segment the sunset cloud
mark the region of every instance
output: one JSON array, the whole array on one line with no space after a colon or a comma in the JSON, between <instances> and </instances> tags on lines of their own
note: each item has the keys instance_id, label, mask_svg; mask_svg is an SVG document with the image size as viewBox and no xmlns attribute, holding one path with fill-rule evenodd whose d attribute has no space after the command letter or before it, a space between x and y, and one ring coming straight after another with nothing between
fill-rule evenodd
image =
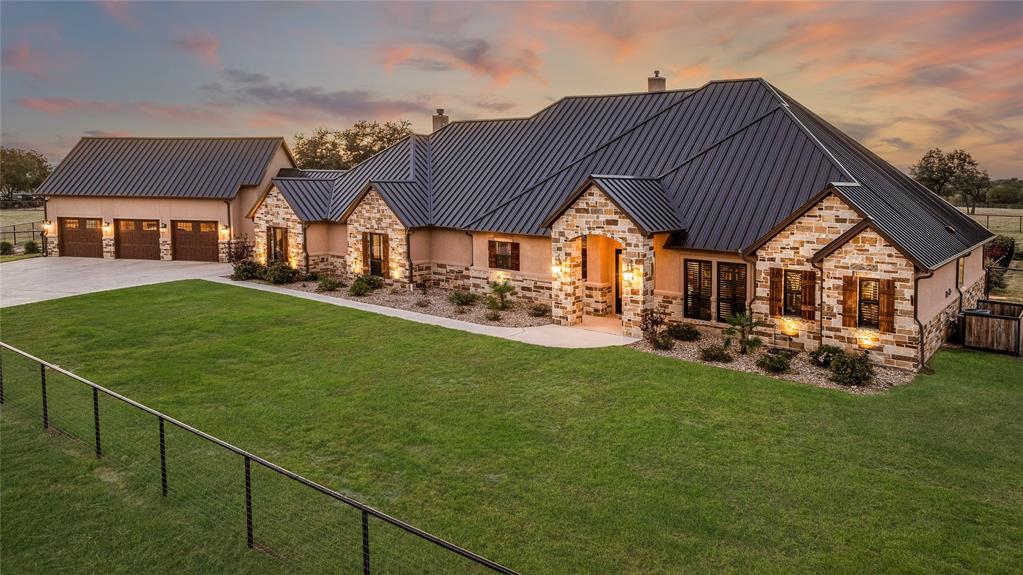
<instances>
[{"instance_id":1,"label":"sunset cloud","mask_svg":"<svg viewBox=\"0 0 1023 575\"><path fill-rule=\"evenodd\" d=\"M167 104L144 101L128 102L91 100L68 98L18 98L17 103L23 108L51 115L92 114L119 114L138 115L158 120L176 122L220 122L223 118L223 111L214 106L182 105Z\"/></svg>"},{"instance_id":2,"label":"sunset cloud","mask_svg":"<svg viewBox=\"0 0 1023 575\"><path fill-rule=\"evenodd\" d=\"M134 14L136 3L125 0L98 0L97 3L106 14L116 22L123 27L132 30L137 30L141 29L141 24L136 18Z\"/></svg>"},{"instance_id":3,"label":"sunset cloud","mask_svg":"<svg viewBox=\"0 0 1023 575\"><path fill-rule=\"evenodd\" d=\"M200 30L186 33L172 43L177 48L191 54L197 58L203 63L210 66L216 67L220 66L219 54L220 42L214 35L207 31Z\"/></svg>"},{"instance_id":4,"label":"sunset cloud","mask_svg":"<svg viewBox=\"0 0 1023 575\"><path fill-rule=\"evenodd\" d=\"M533 79L543 84L547 82L542 73L543 60L540 54L544 50L540 42L519 43L499 46L486 39L478 38L460 39L437 40L412 44L391 45L384 48L380 60L386 70L391 71L397 66L406 66L425 71L447 71L453 69L468 71L474 75L491 79L496 86L504 86L517 77L521 76Z\"/></svg>"}]
</instances>

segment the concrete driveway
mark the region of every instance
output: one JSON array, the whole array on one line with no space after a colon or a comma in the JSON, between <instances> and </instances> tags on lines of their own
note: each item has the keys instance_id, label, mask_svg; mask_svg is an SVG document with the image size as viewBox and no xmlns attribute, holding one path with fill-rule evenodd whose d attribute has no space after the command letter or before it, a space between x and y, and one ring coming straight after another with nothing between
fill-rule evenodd
<instances>
[{"instance_id":1,"label":"concrete driveway","mask_svg":"<svg viewBox=\"0 0 1023 575\"><path fill-rule=\"evenodd\" d=\"M221 276L230 274L231 268L229 264L198 262L135 260L63 257L39 257L0 264L0 307L7 307L75 295L178 280Z\"/></svg>"}]
</instances>

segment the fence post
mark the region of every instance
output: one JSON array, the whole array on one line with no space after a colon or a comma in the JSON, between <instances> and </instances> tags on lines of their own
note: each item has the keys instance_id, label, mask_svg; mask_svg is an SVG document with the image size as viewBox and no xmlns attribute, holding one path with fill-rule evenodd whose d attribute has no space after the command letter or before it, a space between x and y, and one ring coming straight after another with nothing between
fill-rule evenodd
<instances>
[{"instance_id":1,"label":"fence post","mask_svg":"<svg viewBox=\"0 0 1023 575\"><path fill-rule=\"evenodd\" d=\"M368 511L362 509L362 538L363 560L363 575L370 575L371 571L370 566L369 535Z\"/></svg>"},{"instance_id":2,"label":"fence post","mask_svg":"<svg viewBox=\"0 0 1023 575\"><path fill-rule=\"evenodd\" d=\"M247 545L250 549L254 546L253 529L253 516L251 490L251 462L249 457L245 456L244 460L245 478L245 495L246 517L246 531Z\"/></svg>"},{"instance_id":3,"label":"fence post","mask_svg":"<svg viewBox=\"0 0 1023 575\"><path fill-rule=\"evenodd\" d=\"M161 468L161 484L162 494L165 498L168 494L167 471L166 462L165 439L165 423L163 417L159 417L160 458Z\"/></svg>"},{"instance_id":4,"label":"fence post","mask_svg":"<svg viewBox=\"0 0 1023 575\"><path fill-rule=\"evenodd\" d=\"M3 374L3 355L0 351L0 405L4 404L5 400L4 397Z\"/></svg>"},{"instance_id":5,"label":"fence post","mask_svg":"<svg viewBox=\"0 0 1023 575\"><path fill-rule=\"evenodd\" d=\"M102 458L100 424L99 403L98 398L98 389L94 387L92 388L93 400L94 423L95 435L95 453L97 458Z\"/></svg>"},{"instance_id":6,"label":"fence post","mask_svg":"<svg viewBox=\"0 0 1023 575\"><path fill-rule=\"evenodd\" d=\"M42 420L44 429L48 429L48 404L47 399L46 376L46 368L44 364L40 363L41 390L42 406Z\"/></svg>"}]
</instances>

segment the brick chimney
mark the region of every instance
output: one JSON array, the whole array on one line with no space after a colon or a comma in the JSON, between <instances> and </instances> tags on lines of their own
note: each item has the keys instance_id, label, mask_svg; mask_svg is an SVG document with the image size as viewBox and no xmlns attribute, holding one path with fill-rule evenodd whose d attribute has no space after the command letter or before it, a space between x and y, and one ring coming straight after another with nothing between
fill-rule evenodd
<instances>
[{"instance_id":1,"label":"brick chimney","mask_svg":"<svg viewBox=\"0 0 1023 575\"><path fill-rule=\"evenodd\" d=\"M436 114L432 116L432 123L433 131L435 132L445 126L449 123L449 116L445 115L443 107L436 110Z\"/></svg>"},{"instance_id":2,"label":"brick chimney","mask_svg":"<svg viewBox=\"0 0 1023 575\"><path fill-rule=\"evenodd\" d=\"M648 78L648 92L664 92L666 89L666 79L660 76L659 70L655 70L653 76Z\"/></svg>"}]
</instances>

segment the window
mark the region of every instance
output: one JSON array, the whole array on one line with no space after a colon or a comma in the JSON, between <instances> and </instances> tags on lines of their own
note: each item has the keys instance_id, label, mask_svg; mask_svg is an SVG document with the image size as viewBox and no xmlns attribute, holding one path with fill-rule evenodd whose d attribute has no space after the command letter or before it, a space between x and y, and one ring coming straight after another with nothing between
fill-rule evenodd
<instances>
[{"instance_id":1,"label":"window","mask_svg":"<svg viewBox=\"0 0 1023 575\"><path fill-rule=\"evenodd\" d=\"M587 237L583 236L581 239L581 252L582 274L582 280L586 281L588 277L587 268L588 268L587 257Z\"/></svg>"},{"instance_id":2,"label":"window","mask_svg":"<svg viewBox=\"0 0 1023 575\"><path fill-rule=\"evenodd\" d=\"M159 225L158 221L154 221L150 220L151 221L144 221L141 228L145 231L159 231Z\"/></svg>"},{"instance_id":3,"label":"window","mask_svg":"<svg viewBox=\"0 0 1023 575\"><path fill-rule=\"evenodd\" d=\"M97 219L85 219L85 227L88 229L97 229L101 227L101 220Z\"/></svg>"},{"instance_id":4,"label":"window","mask_svg":"<svg viewBox=\"0 0 1023 575\"><path fill-rule=\"evenodd\" d=\"M512 270L516 271L519 270L519 245L517 242L494 240L488 241L488 264L490 268Z\"/></svg>"},{"instance_id":5,"label":"window","mask_svg":"<svg viewBox=\"0 0 1023 575\"><path fill-rule=\"evenodd\" d=\"M785 270L784 275L783 315L801 317L802 315L802 272L795 270Z\"/></svg>"},{"instance_id":6,"label":"window","mask_svg":"<svg viewBox=\"0 0 1023 575\"><path fill-rule=\"evenodd\" d=\"M876 279L870 279L860 278L859 283L858 314L858 327L879 329L880 307L880 282Z\"/></svg>"},{"instance_id":7,"label":"window","mask_svg":"<svg viewBox=\"0 0 1023 575\"><path fill-rule=\"evenodd\" d=\"M287 242L287 232L286 228L269 226L267 230L267 262L287 262L287 253L288 249Z\"/></svg>"},{"instance_id":8,"label":"window","mask_svg":"<svg viewBox=\"0 0 1023 575\"><path fill-rule=\"evenodd\" d=\"M216 233L216 223L210 222L200 222L200 232L205 233Z\"/></svg>"},{"instance_id":9,"label":"window","mask_svg":"<svg viewBox=\"0 0 1023 575\"><path fill-rule=\"evenodd\" d=\"M962 288L965 283L965 269L966 257L959 257L957 264L957 279L958 287Z\"/></svg>"},{"instance_id":10,"label":"window","mask_svg":"<svg viewBox=\"0 0 1023 575\"><path fill-rule=\"evenodd\" d=\"M118 229L121 231L136 231L136 222L133 220L118 220Z\"/></svg>"},{"instance_id":11,"label":"window","mask_svg":"<svg viewBox=\"0 0 1023 575\"><path fill-rule=\"evenodd\" d=\"M370 233L369 236L368 254L369 270L370 275L383 277L385 274L385 266L384 255L385 245L387 241L387 234Z\"/></svg>"},{"instance_id":12,"label":"window","mask_svg":"<svg viewBox=\"0 0 1023 575\"><path fill-rule=\"evenodd\" d=\"M712 262L708 261L686 259L684 263L685 271L685 278L684 292L685 296L684 309L685 317L694 319L711 320L712 266Z\"/></svg>"},{"instance_id":13,"label":"window","mask_svg":"<svg viewBox=\"0 0 1023 575\"><path fill-rule=\"evenodd\" d=\"M717 321L725 322L729 316L745 312L746 308L747 276L747 264L729 263L718 263L718 300Z\"/></svg>"},{"instance_id":14,"label":"window","mask_svg":"<svg viewBox=\"0 0 1023 575\"><path fill-rule=\"evenodd\" d=\"M63 227L66 229L78 229L79 225L79 220L75 219L70 219L66 220L63 220Z\"/></svg>"},{"instance_id":15,"label":"window","mask_svg":"<svg viewBox=\"0 0 1023 575\"><path fill-rule=\"evenodd\" d=\"M175 225L177 230L189 232L193 232L193 226L192 222L176 222Z\"/></svg>"}]
</instances>

